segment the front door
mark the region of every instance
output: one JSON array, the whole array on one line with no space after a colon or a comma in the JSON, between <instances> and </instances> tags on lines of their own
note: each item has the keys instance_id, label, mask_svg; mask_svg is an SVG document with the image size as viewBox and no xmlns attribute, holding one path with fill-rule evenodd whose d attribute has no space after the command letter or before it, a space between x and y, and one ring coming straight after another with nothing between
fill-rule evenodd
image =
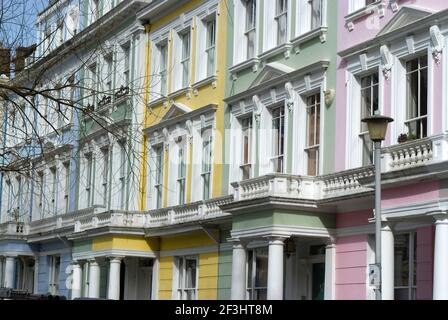
<instances>
[{"instance_id":1,"label":"front door","mask_svg":"<svg viewBox=\"0 0 448 320\"><path fill-rule=\"evenodd\" d=\"M325 280L325 263L313 263L312 266L312 300L324 300Z\"/></svg>"}]
</instances>

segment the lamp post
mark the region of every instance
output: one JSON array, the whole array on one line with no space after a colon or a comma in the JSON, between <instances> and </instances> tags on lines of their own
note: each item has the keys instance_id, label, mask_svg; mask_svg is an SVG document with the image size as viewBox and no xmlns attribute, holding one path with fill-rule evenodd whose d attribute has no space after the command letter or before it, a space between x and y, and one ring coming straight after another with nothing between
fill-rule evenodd
<instances>
[{"instance_id":1,"label":"lamp post","mask_svg":"<svg viewBox=\"0 0 448 320\"><path fill-rule=\"evenodd\" d=\"M385 138L387 131L388 124L394 120L392 118L383 116L378 114L365 118L360 121L367 123L370 138L374 143L374 153L375 175L375 235L376 239L375 254L375 263L377 266L379 274L379 286L376 292L376 300L381 300L381 229L382 225L381 220L381 143Z\"/></svg>"}]
</instances>

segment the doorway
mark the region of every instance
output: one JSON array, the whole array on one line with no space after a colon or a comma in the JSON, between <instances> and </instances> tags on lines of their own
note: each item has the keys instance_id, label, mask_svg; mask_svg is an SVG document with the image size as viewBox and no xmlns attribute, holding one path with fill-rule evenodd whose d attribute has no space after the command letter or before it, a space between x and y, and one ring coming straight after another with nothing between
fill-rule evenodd
<instances>
[{"instance_id":1,"label":"doorway","mask_svg":"<svg viewBox=\"0 0 448 320\"><path fill-rule=\"evenodd\" d=\"M312 300L324 300L325 286L325 263L313 263L312 266Z\"/></svg>"}]
</instances>

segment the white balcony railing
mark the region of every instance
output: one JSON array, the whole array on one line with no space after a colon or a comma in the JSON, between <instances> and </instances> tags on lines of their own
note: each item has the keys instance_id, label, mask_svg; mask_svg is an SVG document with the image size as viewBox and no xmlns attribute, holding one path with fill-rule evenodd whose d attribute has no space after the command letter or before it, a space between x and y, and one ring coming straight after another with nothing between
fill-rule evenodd
<instances>
[{"instance_id":1,"label":"white balcony railing","mask_svg":"<svg viewBox=\"0 0 448 320\"><path fill-rule=\"evenodd\" d=\"M320 193L314 182L315 178L311 177L305 177L282 174L271 174L266 176L258 177L253 179L232 183L234 190L234 197L235 201L246 200L271 196L272 197L300 198L307 199L312 199L316 197L316 193Z\"/></svg>"},{"instance_id":2,"label":"white balcony railing","mask_svg":"<svg viewBox=\"0 0 448 320\"><path fill-rule=\"evenodd\" d=\"M148 212L148 216L146 228L163 226L172 225L209 219L227 216L228 214L223 212L219 206L232 202L232 196L228 196L226 197L218 198L206 201L197 202L182 206L153 210Z\"/></svg>"},{"instance_id":3,"label":"white balcony railing","mask_svg":"<svg viewBox=\"0 0 448 320\"><path fill-rule=\"evenodd\" d=\"M385 148L382 150L382 164L383 172L390 172L413 168L443 161L448 161L448 135L438 135L429 138L419 139Z\"/></svg>"}]
</instances>

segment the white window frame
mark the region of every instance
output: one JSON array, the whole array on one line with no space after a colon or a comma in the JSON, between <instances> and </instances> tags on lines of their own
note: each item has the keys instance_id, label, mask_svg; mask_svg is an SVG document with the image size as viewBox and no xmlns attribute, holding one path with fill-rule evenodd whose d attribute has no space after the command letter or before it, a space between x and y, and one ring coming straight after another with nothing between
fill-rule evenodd
<instances>
[{"instance_id":1,"label":"white window frame","mask_svg":"<svg viewBox=\"0 0 448 320\"><path fill-rule=\"evenodd\" d=\"M205 129L202 135L202 153L201 170L202 192L202 200L209 200L212 196L212 186L213 186L212 182L213 162L213 144L214 142L213 135L210 128ZM208 153L205 147L207 142L210 152ZM206 192L206 186L208 190L208 195Z\"/></svg>"},{"instance_id":2,"label":"white window frame","mask_svg":"<svg viewBox=\"0 0 448 320\"><path fill-rule=\"evenodd\" d=\"M59 256L48 256L49 262L49 277L48 290L51 295L59 295L59 282L61 262L61 257Z\"/></svg>"},{"instance_id":3,"label":"white window frame","mask_svg":"<svg viewBox=\"0 0 448 320\"><path fill-rule=\"evenodd\" d=\"M206 76L207 78L215 75L216 71L217 63L216 59L217 55L217 44L216 42L218 34L217 31L217 16L218 15L214 14L204 20L205 27L206 33L205 50L207 58ZM209 26L213 26L213 30L211 31L211 27Z\"/></svg>"},{"instance_id":4,"label":"white window frame","mask_svg":"<svg viewBox=\"0 0 448 320\"><path fill-rule=\"evenodd\" d=\"M192 45L191 32L189 28L188 30L184 32L181 34L182 52L181 60L182 70L182 88L187 88L190 84L190 77L191 71L190 73L191 65L191 58L192 48L191 43ZM187 51L186 49L186 43L188 43Z\"/></svg>"},{"instance_id":5,"label":"white window frame","mask_svg":"<svg viewBox=\"0 0 448 320\"><path fill-rule=\"evenodd\" d=\"M198 300L198 292L199 288L198 284L199 280L199 256L195 255L188 256L183 256L175 257L175 273L173 279L174 288L173 292L175 296L175 299L180 300L187 300L187 291L193 291L193 300ZM195 287L189 288L185 287L186 265L186 260L195 260L196 264L195 281Z\"/></svg>"},{"instance_id":6,"label":"white window frame","mask_svg":"<svg viewBox=\"0 0 448 320\"><path fill-rule=\"evenodd\" d=\"M58 187L57 189L58 177L58 171L56 166L52 166L54 167L49 168L51 180L50 178L50 211L52 214L56 214L57 197Z\"/></svg>"},{"instance_id":7,"label":"white window frame","mask_svg":"<svg viewBox=\"0 0 448 320\"><path fill-rule=\"evenodd\" d=\"M415 270L414 267L414 263L417 259L417 253L413 254L416 252L417 242L417 234L414 230L410 232L400 233L395 236L395 238L398 238L397 236L403 235L409 237L409 243L408 254L409 258L408 279L408 286L396 286L394 281L394 291L398 289L408 289L408 300L417 300L417 283L414 283L414 279L413 275ZM395 273L397 267L394 262L395 269L394 272ZM396 250L393 251L396 252ZM394 245L395 247L395 242Z\"/></svg>"},{"instance_id":8,"label":"white window frame","mask_svg":"<svg viewBox=\"0 0 448 320\"><path fill-rule=\"evenodd\" d=\"M254 128L254 121L252 114L248 115L250 116L246 116L239 119L241 127L241 145L242 147L241 152L240 167L239 165L240 170L241 180L245 180L253 178L253 169L254 155L253 150L254 144L253 142L255 133ZM248 154L247 156L249 161L245 161L245 137L247 137L247 141L248 145L247 150ZM248 121L249 125L245 126L245 122ZM245 130L248 130L248 133L246 134ZM245 176L245 173L248 174L248 176Z\"/></svg>"},{"instance_id":9,"label":"white window frame","mask_svg":"<svg viewBox=\"0 0 448 320\"><path fill-rule=\"evenodd\" d=\"M69 204L70 184L70 161L68 161L63 163L64 173L65 171L64 178L65 178L64 185L64 199L65 209L65 213L68 213L69 211Z\"/></svg>"},{"instance_id":10,"label":"white window frame","mask_svg":"<svg viewBox=\"0 0 448 320\"><path fill-rule=\"evenodd\" d=\"M233 66L241 65L244 69L246 61L256 61L259 53L259 49L258 47L259 43L258 39L259 35L259 22L262 6L258 5L257 0L242 0L235 0L234 11L234 22L235 26L234 28L233 51ZM252 1L255 3L255 12L251 11L256 16L252 26L248 22L250 14L249 10L254 7L249 3ZM254 35L253 52L251 56L249 48L250 46L249 39L252 33Z\"/></svg>"},{"instance_id":11,"label":"white window frame","mask_svg":"<svg viewBox=\"0 0 448 320\"><path fill-rule=\"evenodd\" d=\"M260 255L260 251L263 255L268 256L268 247L260 247L258 248L249 249L247 253L246 266L246 280L247 278L246 287L246 300L259 300L257 292L261 290L265 290L267 295L267 282L265 287L256 287L256 277L258 269L257 265L256 260L257 255Z\"/></svg>"},{"instance_id":12,"label":"white window frame","mask_svg":"<svg viewBox=\"0 0 448 320\"><path fill-rule=\"evenodd\" d=\"M274 18L276 22L276 34L277 32L276 41L276 46L280 46L287 43L289 39L289 22L288 24L289 18L289 1L291 0L276 0L276 9ZM284 20L285 26L284 35L284 39L281 39L280 36L281 24L281 20ZM284 5L286 8L281 9Z\"/></svg>"},{"instance_id":13,"label":"white window frame","mask_svg":"<svg viewBox=\"0 0 448 320\"><path fill-rule=\"evenodd\" d=\"M159 96L156 100L163 97L167 96L168 92L168 59L169 55L168 50L169 49L168 42L163 41L157 45L158 57L158 65L159 69L157 72L158 76L159 88L158 92Z\"/></svg>"},{"instance_id":14,"label":"white window frame","mask_svg":"<svg viewBox=\"0 0 448 320\"><path fill-rule=\"evenodd\" d=\"M85 155L86 163L86 183L85 187L87 204L87 208L88 208L92 205L93 201L93 187L92 182L93 184L93 179L92 174L93 176L93 170L94 158L92 153L89 153Z\"/></svg>"},{"instance_id":15,"label":"white window frame","mask_svg":"<svg viewBox=\"0 0 448 320\"><path fill-rule=\"evenodd\" d=\"M348 10L349 10L348 14L350 14L361 10L371 5L374 5L381 2L381 0L349 0L349 5Z\"/></svg>"},{"instance_id":16,"label":"white window frame","mask_svg":"<svg viewBox=\"0 0 448 320\"><path fill-rule=\"evenodd\" d=\"M109 152L110 152L108 147L101 149L102 157L102 166L103 164L102 173L102 191L103 203L104 207L107 207L108 205L109 177L109 161L110 157L109 156Z\"/></svg>"},{"instance_id":17,"label":"white window frame","mask_svg":"<svg viewBox=\"0 0 448 320\"><path fill-rule=\"evenodd\" d=\"M113 89L113 78L114 74L113 59L113 55L114 54L110 53L106 55L105 55L103 59L105 67L105 71L104 78L105 79L104 84L104 89L103 87L104 93L102 94L112 94Z\"/></svg>"},{"instance_id":18,"label":"white window frame","mask_svg":"<svg viewBox=\"0 0 448 320\"><path fill-rule=\"evenodd\" d=\"M244 0L245 2L244 7L245 5L245 31L244 33L246 41L246 60L248 60L256 57L257 53L257 27L258 11L257 13L258 8L256 0ZM251 35L253 35L253 39L252 48L253 52L252 55L250 51L251 45ZM248 24L250 20L252 20L252 24Z\"/></svg>"},{"instance_id":19,"label":"white window frame","mask_svg":"<svg viewBox=\"0 0 448 320\"><path fill-rule=\"evenodd\" d=\"M119 175L120 187L119 185L120 191L120 207L121 209L125 209L126 197L126 180L127 164L126 143L124 142L120 142L119 144L120 156L120 162Z\"/></svg>"},{"instance_id":20,"label":"white window frame","mask_svg":"<svg viewBox=\"0 0 448 320\"><path fill-rule=\"evenodd\" d=\"M406 76L406 115L405 126L407 130L408 135L412 134L409 125L409 124L415 122L420 123L420 128L421 132L420 136L416 134L416 139L420 139L429 136L429 109L430 105L429 96L429 75L430 77L429 68L429 56L425 54L418 56L414 58L408 59L404 61ZM411 74L417 73L418 81L418 93L417 112L420 114L421 110L421 94L420 89L421 79L421 75L422 70L426 71L427 82L426 93L426 115L417 115L418 116L411 119L409 115L410 111L409 109L410 103L408 100L409 96L409 90L408 76ZM418 68L410 73L408 72L406 66L408 62L418 60ZM426 67L421 67L420 63L420 59L424 58L426 56ZM426 131L423 135L423 128L422 121L426 121Z\"/></svg>"},{"instance_id":21,"label":"white window frame","mask_svg":"<svg viewBox=\"0 0 448 320\"><path fill-rule=\"evenodd\" d=\"M307 175L316 176L320 174L321 168L320 164L321 152L320 142L321 136L321 131L322 133L321 127L322 103L323 103L321 94L320 89L318 92L312 93L307 95L305 99L306 99L305 103L306 107L306 120L307 118L306 125L305 146L305 150L307 161ZM318 108L318 113L315 109L314 128L314 143L310 146L309 139L309 115L308 111L313 108ZM308 154L313 150L317 150L316 155L316 170L315 174L310 174L309 169L309 159L310 155ZM315 102L311 107L308 103L308 99L314 96L315 98L319 96L319 103ZM319 115L319 130L316 130L317 120L317 115ZM319 134L319 141L317 141L317 134Z\"/></svg>"},{"instance_id":22,"label":"white window frame","mask_svg":"<svg viewBox=\"0 0 448 320\"><path fill-rule=\"evenodd\" d=\"M351 169L358 168L363 166L363 143L360 137L361 109L361 78L369 74L378 73L379 78L378 91L378 109L381 115L384 113L384 104L389 102L384 101L385 78L381 71L379 51L374 53L376 54L369 57L370 64L363 67L360 62L359 56L354 57L349 60L349 64L347 68L346 79L347 83L346 88L347 103L346 116L346 146L345 165L346 169ZM395 128L392 124L391 131Z\"/></svg>"},{"instance_id":23,"label":"white window frame","mask_svg":"<svg viewBox=\"0 0 448 320\"><path fill-rule=\"evenodd\" d=\"M380 74L377 72L370 72L359 77L360 91L360 111L359 109L360 117L361 121L363 117L363 93L362 95L363 90L370 90L370 99L371 103L370 107L371 111L370 114L366 114L365 117L372 116L375 114L374 106L373 101L375 86L377 89L377 99L378 97L377 106L379 112L380 92ZM359 121L359 138L361 141L361 165L366 166L373 164L373 143L370 139L370 136L366 124ZM364 153L365 143L370 143L371 147L371 153L369 161L364 158ZM367 87L362 87L362 80L367 77L371 77L371 84ZM373 77L376 73L378 81L375 85L373 82ZM364 126L365 130L362 130Z\"/></svg>"},{"instance_id":24,"label":"white window frame","mask_svg":"<svg viewBox=\"0 0 448 320\"><path fill-rule=\"evenodd\" d=\"M123 45L122 44L121 48L123 63L122 78L122 86L125 87L129 87L131 82L131 76L130 72L131 68L131 50L130 45L131 44L127 43Z\"/></svg>"},{"instance_id":25,"label":"white window frame","mask_svg":"<svg viewBox=\"0 0 448 320\"><path fill-rule=\"evenodd\" d=\"M96 104L98 77L97 63L93 63L89 65L88 65L86 69L86 75L84 93L84 99L87 103L84 104L90 104L95 108Z\"/></svg>"},{"instance_id":26,"label":"white window frame","mask_svg":"<svg viewBox=\"0 0 448 320\"><path fill-rule=\"evenodd\" d=\"M177 144L178 158L177 177L176 181L177 189L177 201L178 205L184 205L186 202L186 187L187 165L187 145L185 142L185 138L183 138Z\"/></svg>"},{"instance_id":27,"label":"white window frame","mask_svg":"<svg viewBox=\"0 0 448 320\"><path fill-rule=\"evenodd\" d=\"M159 209L163 207L163 199L164 177L164 147L163 143L153 147L155 156L154 161L154 166L155 170L153 170L154 174L154 188L155 200L154 198L155 209Z\"/></svg>"},{"instance_id":28,"label":"white window frame","mask_svg":"<svg viewBox=\"0 0 448 320\"><path fill-rule=\"evenodd\" d=\"M271 116L271 124L272 136L271 140L272 146L271 144L270 164L273 172L278 173L285 173L286 161L286 147L287 123L286 125L287 117L286 115L287 109L285 106L284 101L280 104L276 104L268 108ZM280 119L280 128L283 127L283 146L277 145L277 144L281 139L279 134L276 142L274 138L275 136L274 131L276 130L274 127L274 119ZM280 113L279 117L274 118L274 112L280 109ZM275 164L281 159L282 164L280 172L277 168L279 164ZM283 154L276 154L275 149L283 149Z\"/></svg>"}]
</instances>

